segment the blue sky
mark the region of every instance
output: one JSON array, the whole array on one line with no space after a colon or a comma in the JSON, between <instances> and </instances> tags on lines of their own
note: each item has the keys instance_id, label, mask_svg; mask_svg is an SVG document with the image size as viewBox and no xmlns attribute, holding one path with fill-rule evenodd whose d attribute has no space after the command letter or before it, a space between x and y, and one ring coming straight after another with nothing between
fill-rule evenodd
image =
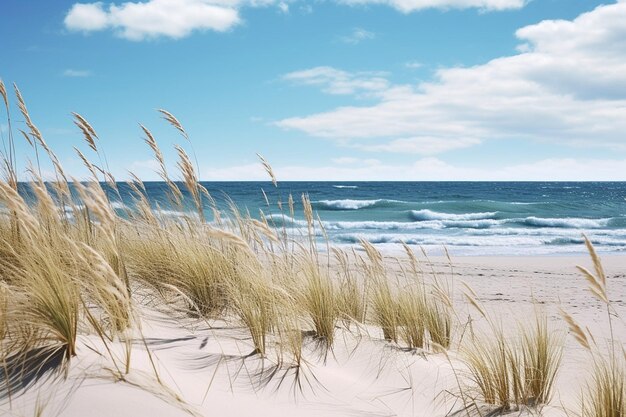
<instances>
[{"instance_id":1,"label":"blue sky","mask_svg":"<svg viewBox=\"0 0 626 417\"><path fill-rule=\"evenodd\" d=\"M154 110L164 108L176 115L190 134L200 165L200 179L254 180L266 178L254 154L261 153L270 161L281 180L626 180L626 1L566 0L325 0L312 1L236 0L136 0L127 3L24 0L3 0L0 6L0 77L8 84L16 82L25 98L32 118L69 171L80 178L86 174L72 150L73 145L89 153L71 119L73 110L85 116L97 130L112 171L121 180L129 169L145 179L155 179L154 165L137 123L151 128L173 168L177 160L171 144L184 141ZM22 165L31 153L25 143L19 142ZM24 125L15 106L11 114L18 128ZM6 123L0 121L0 130L6 138Z\"/></svg>"}]
</instances>

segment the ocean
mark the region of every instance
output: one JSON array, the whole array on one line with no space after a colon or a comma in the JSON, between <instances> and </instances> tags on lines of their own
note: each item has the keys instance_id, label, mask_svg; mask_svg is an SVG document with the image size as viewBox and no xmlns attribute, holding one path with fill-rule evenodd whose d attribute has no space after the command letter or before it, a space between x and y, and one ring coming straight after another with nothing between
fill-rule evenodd
<instances>
[{"instance_id":1,"label":"ocean","mask_svg":"<svg viewBox=\"0 0 626 417\"><path fill-rule=\"evenodd\" d=\"M584 253L583 234L588 236L599 252L626 252L626 182L280 182L277 189L269 182L205 182L204 185L222 208L227 211L229 198L242 210L246 210L254 217L259 217L259 210L271 217L277 227L297 228L304 225L300 195L307 193L326 230L331 243L337 245L353 245L364 239L384 249L398 249L401 242L425 248L429 253L439 254L445 244L452 255L553 255ZM168 211L165 183L147 181L146 186L148 197L152 203ZM133 206L127 186L120 184L123 199L115 204ZM294 218L289 217L287 203L290 192L294 197L297 209ZM284 214L277 206L279 199L284 203ZM206 217L211 220L212 214L207 206ZM268 208L263 190L271 203Z\"/></svg>"}]
</instances>

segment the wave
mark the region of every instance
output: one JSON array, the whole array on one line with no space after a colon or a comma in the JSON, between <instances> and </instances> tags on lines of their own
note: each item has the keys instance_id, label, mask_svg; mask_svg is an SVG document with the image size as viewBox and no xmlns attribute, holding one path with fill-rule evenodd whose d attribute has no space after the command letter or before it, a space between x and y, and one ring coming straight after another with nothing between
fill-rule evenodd
<instances>
[{"instance_id":1,"label":"wave","mask_svg":"<svg viewBox=\"0 0 626 417\"><path fill-rule=\"evenodd\" d=\"M547 243L545 239L528 237L521 237L475 236L464 236L430 235L418 236L398 234L363 234L356 233L352 234L344 234L336 236L337 241L341 243L359 243L362 239L373 244L400 243L404 243L412 245L456 246L471 246L475 247L486 246L540 246Z\"/></svg>"},{"instance_id":2,"label":"wave","mask_svg":"<svg viewBox=\"0 0 626 417\"><path fill-rule=\"evenodd\" d=\"M559 228L588 229L592 229L606 227L611 219L608 218L604 219L571 218L543 218L531 216L524 219L520 222L526 225L536 227Z\"/></svg>"},{"instance_id":3,"label":"wave","mask_svg":"<svg viewBox=\"0 0 626 417\"><path fill-rule=\"evenodd\" d=\"M312 202L312 205L317 208L327 210L355 210L377 206L389 203L393 204L396 203L404 203L403 201L382 199L366 200L344 199L338 200L321 200Z\"/></svg>"},{"instance_id":4,"label":"wave","mask_svg":"<svg viewBox=\"0 0 626 417\"><path fill-rule=\"evenodd\" d=\"M418 223L389 221L323 221L322 224L326 230L408 230L431 229L440 229L444 227L440 222L422 222ZM290 227L306 227L305 221L278 214L274 214L265 216L274 226L279 227L284 225Z\"/></svg>"},{"instance_id":5,"label":"wave","mask_svg":"<svg viewBox=\"0 0 626 417\"><path fill-rule=\"evenodd\" d=\"M323 221L322 223L325 229L330 231L345 230L396 230L401 231L424 230L439 230L449 228L484 229L493 227L502 224L502 220L481 219L483 220L438 220L414 222L382 221ZM303 220L294 219L288 216L276 215L266 216L274 225L279 227L283 225L290 227L306 227L306 222Z\"/></svg>"},{"instance_id":6,"label":"wave","mask_svg":"<svg viewBox=\"0 0 626 417\"><path fill-rule=\"evenodd\" d=\"M355 185L333 185L334 188L343 189L356 189L359 187Z\"/></svg>"},{"instance_id":7,"label":"wave","mask_svg":"<svg viewBox=\"0 0 626 417\"><path fill-rule=\"evenodd\" d=\"M499 236L495 235L475 236L466 236L428 235L420 236L397 234L383 234L354 233L352 234L344 234L336 236L336 240L341 243L354 244L364 240L374 244L396 244L405 243L411 245L458 246L483 247L532 247L553 246L584 245L584 239L571 237L525 236ZM601 247L626 248L626 240L622 240L603 237L591 237L592 244Z\"/></svg>"},{"instance_id":8,"label":"wave","mask_svg":"<svg viewBox=\"0 0 626 417\"><path fill-rule=\"evenodd\" d=\"M411 210L410 213L412 219L417 221L434 220L464 221L471 220L494 220L499 212L481 212L473 213L457 214L438 212L426 209L420 210Z\"/></svg>"},{"instance_id":9,"label":"wave","mask_svg":"<svg viewBox=\"0 0 626 417\"><path fill-rule=\"evenodd\" d=\"M557 218L542 218L534 217L506 219L496 219L484 217L495 217L497 213L470 213L462 215L439 213L421 209L415 217L425 219L412 222L386 221L323 221L322 223L327 230L402 230L407 231L414 230L469 229L490 229L484 233L503 235L531 235L553 234L546 232L551 229L571 229L573 233L578 234L580 229L600 229L608 225L609 219ZM304 221L281 215L267 216L272 219L276 225L284 225L292 227L303 227L307 225ZM508 225L522 225L526 228L506 226ZM615 233L621 233L618 229Z\"/></svg>"}]
</instances>

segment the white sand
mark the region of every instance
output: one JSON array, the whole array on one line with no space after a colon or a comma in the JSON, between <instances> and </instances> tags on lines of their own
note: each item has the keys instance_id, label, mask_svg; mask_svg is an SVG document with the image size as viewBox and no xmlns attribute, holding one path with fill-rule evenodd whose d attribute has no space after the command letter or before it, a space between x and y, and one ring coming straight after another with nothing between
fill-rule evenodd
<instances>
[{"instance_id":1,"label":"white sand","mask_svg":"<svg viewBox=\"0 0 626 417\"><path fill-rule=\"evenodd\" d=\"M458 392L457 384L450 364L445 355L422 355L403 351L381 340L378 330L373 328L350 332L338 329L334 350L324 361L312 342L308 342L305 356L309 364L303 372L301 389L296 387L293 372L287 374L280 385L281 372L266 384L262 383L261 373L271 371L270 361L262 362L254 357L242 359L253 347L245 330L218 323L204 323L185 318L183 327L180 320L166 317L159 313L145 311L143 332L156 360L159 375L171 391L166 391L155 381L149 358L142 343L138 341L133 347L129 380L154 387L151 394L130 384L101 378L103 366L111 366L110 361L90 350L88 346L104 351L96 337L81 337L77 357L72 362L67 380L40 383L9 401L4 399L0 411L12 416L34 416L37 403L45 404L43 416L107 416L150 417L189 415L182 409L172 404L175 392L197 415L210 416L444 416L462 407L460 401L445 391ZM488 310L514 328L514 317L523 318L532 310L532 300L547 307L553 325L557 328L565 328L555 309L558 304L584 325L590 327L599 340L607 336L606 312L586 289L586 283L574 266L578 264L590 266L587 257L462 257L454 260L454 285L459 314L464 315L469 310L461 298L461 279L473 287ZM546 416L565 416L560 403L573 408L589 362L584 351L569 338L554 400L542 413ZM614 321L614 331L622 341L626 339L626 256L603 256L611 298L622 319ZM449 270L443 259L437 257L434 261L437 271ZM456 369L462 374L462 366L454 360L454 351L450 353ZM124 356L119 345L118 356Z\"/></svg>"}]
</instances>

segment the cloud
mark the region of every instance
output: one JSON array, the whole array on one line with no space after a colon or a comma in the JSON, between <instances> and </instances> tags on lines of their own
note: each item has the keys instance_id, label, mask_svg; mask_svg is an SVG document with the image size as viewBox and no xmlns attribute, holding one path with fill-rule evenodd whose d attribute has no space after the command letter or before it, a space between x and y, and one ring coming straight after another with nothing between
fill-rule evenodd
<instances>
[{"instance_id":1,"label":"cloud","mask_svg":"<svg viewBox=\"0 0 626 417\"><path fill-rule=\"evenodd\" d=\"M404 13L408 13L425 9L461 9L476 8L482 10L493 11L497 11L515 9L520 9L529 1L525 0L337 0L341 3L351 5L364 5L373 4L390 6Z\"/></svg>"},{"instance_id":2,"label":"cloud","mask_svg":"<svg viewBox=\"0 0 626 417\"><path fill-rule=\"evenodd\" d=\"M436 137L432 138L424 137L415 137L413 138L402 138L393 140L387 143L371 145L354 144L353 146L363 150L375 152L387 152L411 154L433 155L456 149L460 149L470 147L481 143L481 139L471 138L460 138L443 141Z\"/></svg>"},{"instance_id":3,"label":"cloud","mask_svg":"<svg viewBox=\"0 0 626 417\"><path fill-rule=\"evenodd\" d=\"M345 43L354 45L366 40L374 39L376 37L375 33L366 30L361 28L354 28L350 34L346 36L339 37L339 41Z\"/></svg>"},{"instance_id":4,"label":"cloud","mask_svg":"<svg viewBox=\"0 0 626 417\"><path fill-rule=\"evenodd\" d=\"M404 152L424 146L442 151L493 140L511 139L541 141L576 147L602 147L626 152L626 4L625 0L615 4L601 6L572 20L549 20L519 29L516 35L527 47L525 52L492 60L484 64L471 67L447 68L439 70L432 81L413 85L394 85L379 76L376 81L377 88L368 90L378 103L366 106L346 106L315 114L286 118L276 123L279 127L302 131L311 135L364 146L364 141L384 141L386 145L369 149ZM310 75L300 77L304 82L318 86L330 93L354 94L364 90L357 87L363 76L327 67L319 67L296 73Z\"/></svg>"},{"instance_id":5,"label":"cloud","mask_svg":"<svg viewBox=\"0 0 626 417\"><path fill-rule=\"evenodd\" d=\"M64 22L67 29L74 31L91 32L109 29L114 31L118 36L135 41L160 37L166 37L178 39L188 36L193 32L210 30L220 32L226 31L240 23L239 9L244 6L257 7L274 4L275 0L151 0L147 1L126 2L119 5L113 4L106 5L101 2L83 4L77 3L72 6L66 16ZM289 10L286 2L279 2L278 7L283 11Z\"/></svg>"},{"instance_id":6,"label":"cloud","mask_svg":"<svg viewBox=\"0 0 626 417\"><path fill-rule=\"evenodd\" d=\"M82 78L89 77L93 75L91 71L87 70L86 70L67 69L63 71L63 76L68 77Z\"/></svg>"},{"instance_id":7,"label":"cloud","mask_svg":"<svg viewBox=\"0 0 626 417\"><path fill-rule=\"evenodd\" d=\"M104 11L102 3L98 2L98 3L85 4L75 3L66 16L64 22L67 29L80 31L95 31L105 29L109 24L109 17L108 13Z\"/></svg>"},{"instance_id":8,"label":"cloud","mask_svg":"<svg viewBox=\"0 0 626 417\"><path fill-rule=\"evenodd\" d=\"M388 89L389 85L388 80L382 77L380 73L364 72L356 73L352 73L325 66L321 66L305 70L292 72L281 77L285 80L298 84L318 86L326 93L338 95L353 94L372 93Z\"/></svg>"},{"instance_id":9,"label":"cloud","mask_svg":"<svg viewBox=\"0 0 626 417\"><path fill-rule=\"evenodd\" d=\"M532 162L501 167L464 167L450 164L436 157L426 157L405 165L379 163L375 164L355 158L344 160L340 159L331 165L317 167L273 164L274 171L279 181L317 180L326 181L343 181L398 180L398 173L402 172L402 180L425 181L458 181L460 177L464 180L475 181L584 181L590 180L599 181L626 180L626 159L581 159L561 158L545 159ZM268 180L267 175L259 163L221 168L213 168L203 171L203 180Z\"/></svg>"},{"instance_id":10,"label":"cloud","mask_svg":"<svg viewBox=\"0 0 626 417\"><path fill-rule=\"evenodd\" d=\"M274 5L283 13L289 13L289 4L294 0L137 0L124 2L120 4L99 2L73 4L64 19L65 26L68 30L87 33L96 31L111 30L118 36L135 41L163 37L178 39L186 37L195 31L208 31L225 32L241 23L240 10L245 7L261 7ZM501 10L522 8L527 0L335 0L336 3L347 5L381 4L390 6L404 13L430 8L448 9L453 8L476 8L484 10ZM356 44L362 41L375 38L375 34L361 28L355 28L350 35L339 38L342 42ZM312 6L305 3L299 7L302 14L312 13Z\"/></svg>"}]
</instances>

